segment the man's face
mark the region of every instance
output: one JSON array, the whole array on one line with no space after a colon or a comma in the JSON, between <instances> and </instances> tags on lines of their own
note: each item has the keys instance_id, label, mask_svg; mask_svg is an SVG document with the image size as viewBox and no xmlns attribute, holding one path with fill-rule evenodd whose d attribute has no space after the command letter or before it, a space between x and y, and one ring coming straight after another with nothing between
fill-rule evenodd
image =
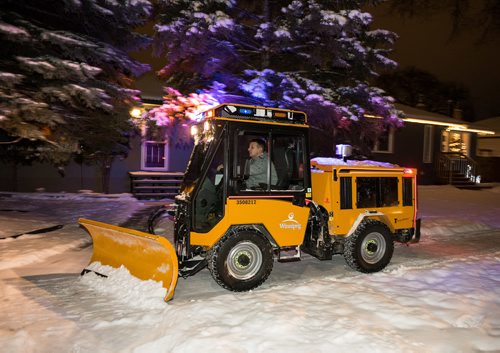
<instances>
[{"instance_id":1,"label":"man's face","mask_svg":"<svg viewBox=\"0 0 500 353\"><path fill-rule=\"evenodd\" d=\"M248 150L250 158L255 159L262 155L263 151L262 147L257 143L255 142L250 142Z\"/></svg>"}]
</instances>

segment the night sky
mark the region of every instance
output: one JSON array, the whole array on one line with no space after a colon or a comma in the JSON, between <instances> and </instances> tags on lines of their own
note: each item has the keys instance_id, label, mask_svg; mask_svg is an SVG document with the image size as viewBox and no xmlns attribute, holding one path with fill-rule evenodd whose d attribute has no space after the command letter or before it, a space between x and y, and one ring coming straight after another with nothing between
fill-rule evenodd
<instances>
[{"instance_id":1,"label":"night sky","mask_svg":"<svg viewBox=\"0 0 500 353\"><path fill-rule=\"evenodd\" d=\"M413 66L431 73L442 81L450 81L460 84L469 90L474 107L476 120L484 119L500 115L500 41L478 44L479 32L473 29L450 39L452 27L450 16L445 13L438 14L429 18L420 18L404 19L394 14L388 14L387 6L380 6L374 11L372 7L369 11L374 15L374 28L382 28L396 32L399 36L391 57L399 63L401 68Z\"/></svg>"}]
</instances>

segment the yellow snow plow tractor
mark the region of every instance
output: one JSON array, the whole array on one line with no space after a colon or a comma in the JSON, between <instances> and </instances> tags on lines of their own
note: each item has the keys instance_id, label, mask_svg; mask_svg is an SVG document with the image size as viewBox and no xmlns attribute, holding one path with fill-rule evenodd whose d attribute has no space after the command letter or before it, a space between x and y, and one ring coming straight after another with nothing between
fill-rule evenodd
<instances>
[{"instance_id":1,"label":"yellow snow plow tractor","mask_svg":"<svg viewBox=\"0 0 500 353\"><path fill-rule=\"evenodd\" d=\"M172 299L178 275L188 277L207 267L215 281L224 288L234 291L248 291L261 285L271 273L274 261L297 261L306 253L320 260L330 260L334 254L342 254L351 268L363 272L376 272L388 265L392 257L395 241L407 243L418 241L420 223L417 216L416 170L377 162L349 160L344 154L341 158L316 158L309 161L309 128L306 114L298 111L232 104L223 104L205 112L202 121L191 128L194 146L179 193L175 198L173 246L163 237L87 220L79 220L92 236L94 244L92 261L114 267L125 266L135 277L162 282L167 291L166 300Z\"/></svg>"}]
</instances>

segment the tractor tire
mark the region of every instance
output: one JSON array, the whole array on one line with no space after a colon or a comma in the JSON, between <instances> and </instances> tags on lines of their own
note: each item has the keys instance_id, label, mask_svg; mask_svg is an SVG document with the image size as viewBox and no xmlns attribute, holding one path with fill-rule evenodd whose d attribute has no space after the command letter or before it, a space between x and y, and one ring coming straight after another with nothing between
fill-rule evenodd
<instances>
[{"instance_id":1,"label":"tractor tire","mask_svg":"<svg viewBox=\"0 0 500 353\"><path fill-rule=\"evenodd\" d=\"M365 219L356 230L346 241L344 247L344 257L348 265L355 270L365 273L379 272L388 265L392 257L394 249L394 244L392 236L387 226L379 221L369 219Z\"/></svg>"},{"instance_id":2,"label":"tractor tire","mask_svg":"<svg viewBox=\"0 0 500 353\"><path fill-rule=\"evenodd\" d=\"M267 279L271 272L273 267L273 250L269 241L259 233L249 230L240 230L242 231L231 232L222 237L214 246L210 251L207 257L209 270L212 276L219 285L229 290L239 292L251 290L261 285Z\"/></svg>"},{"instance_id":3,"label":"tractor tire","mask_svg":"<svg viewBox=\"0 0 500 353\"><path fill-rule=\"evenodd\" d=\"M161 207L157 209L149 216L148 223L148 232L155 235L159 235L164 236L167 231L164 223L173 223L173 217L169 215L165 206L161 206Z\"/></svg>"}]
</instances>

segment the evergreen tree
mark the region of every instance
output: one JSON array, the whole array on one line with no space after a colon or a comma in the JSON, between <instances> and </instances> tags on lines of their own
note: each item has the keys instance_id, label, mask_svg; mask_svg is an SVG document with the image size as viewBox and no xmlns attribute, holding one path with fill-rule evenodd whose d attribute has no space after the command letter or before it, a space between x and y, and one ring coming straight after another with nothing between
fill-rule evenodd
<instances>
[{"instance_id":1,"label":"evergreen tree","mask_svg":"<svg viewBox=\"0 0 500 353\"><path fill-rule=\"evenodd\" d=\"M71 154L79 151L81 144L85 143L84 155L91 155L98 151L114 151L113 146L123 143L123 134L130 130L128 109L137 99L138 92L129 88L132 78L146 72L149 67L130 58L128 52L142 47L150 43L148 38L132 31L149 19L152 8L149 1L74 0L4 0L0 6L0 39L3 47L0 53L0 147L2 156L15 156L17 163L20 157L27 161L37 160L46 161L59 165L67 162ZM107 139L98 138L94 145L95 130L108 135Z\"/></svg>"},{"instance_id":2,"label":"evergreen tree","mask_svg":"<svg viewBox=\"0 0 500 353\"><path fill-rule=\"evenodd\" d=\"M332 136L339 127L346 129L352 124L365 119L364 115L368 113L383 117L386 124L396 125L400 122L390 98L380 89L370 86L369 80L376 76L379 69L393 68L396 64L387 55L396 37L394 33L383 30L370 30L372 16L359 8L369 1L329 1L313 0L275 1L267 0L259 2L229 0L173 1L160 1L160 13L155 42L156 53L165 56L167 64L160 72L167 84L187 93L196 91L203 92L215 84L221 84L227 94L249 97L256 104L304 110L310 115L311 123Z\"/></svg>"}]
</instances>

